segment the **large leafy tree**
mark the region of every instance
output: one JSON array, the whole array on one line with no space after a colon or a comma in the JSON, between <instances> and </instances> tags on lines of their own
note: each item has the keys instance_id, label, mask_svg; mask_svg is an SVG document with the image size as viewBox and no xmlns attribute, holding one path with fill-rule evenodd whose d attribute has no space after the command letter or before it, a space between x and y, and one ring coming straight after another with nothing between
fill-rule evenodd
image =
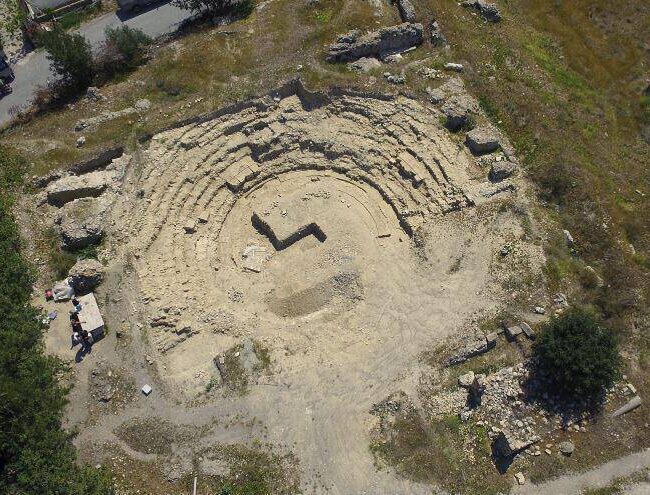
<instances>
[{"instance_id":1,"label":"large leafy tree","mask_svg":"<svg viewBox=\"0 0 650 495\"><path fill-rule=\"evenodd\" d=\"M611 386L618 377L621 363L615 333L600 324L594 314L584 309L575 308L556 318L552 318L544 327L534 346L534 351L541 369L545 370L561 393L587 398L595 396L605 388Z\"/></svg>"},{"instance_id":2,"label":"large leafy tree","mask_svg":"<svg viewBox=\"0 0 650 495\"><path fill-rule=\"evenodd\" d=\"M92 50L86 39L81 34L69 34L59 27L56 27L51 31L40 34L39 41L46 49L48 59L51 63L54 71L64 85L74 91L82 91L91 85L94 76Z\"/></svg>"},{"instance_id":3,"label":"large leafy tree","mask_svg":"<svg viewBox=\"0 0 650 495\"><path fill-rule=\"evenodd\" d=\"M172 0L172 3L180 8L190 11L196 15L211 15L213 16L234 13L245 13L250 10L252 4L252 0Z\"/></svg>"}]
</instances>

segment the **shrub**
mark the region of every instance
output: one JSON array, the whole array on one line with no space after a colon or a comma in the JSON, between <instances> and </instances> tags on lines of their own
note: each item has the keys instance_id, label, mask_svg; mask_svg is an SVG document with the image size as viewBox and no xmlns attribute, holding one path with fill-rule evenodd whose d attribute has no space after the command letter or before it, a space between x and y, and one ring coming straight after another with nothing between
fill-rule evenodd
<instances>
[{"instance_id":1,"label":"shrub","mask_svg":"<svg viewBox=\"0 0 650 495\"><path fill-rule=\"evenodd\" d=\"M187 10L198 16L205 16L203 15L213 16L230 14L241 15L248 15L252 9L252 0L172 0L172 4L180 8Z\"/></svg>"},{"instance_id":2,"label":"shrub","mask_svg":"<svg viewBox=\"0 0 650 495\"><path fill-rule=\"evenodd\" d=\"M621 363L618 348L617 338L612 331L602 326L597 320L594 314L584 309L573 309L558 317L553 317L544 327L533 348L540 368L547 373L562 395L575 395L585 398L594 397L605 388L611 386L618 377Z\"/></svg>"},{"instance_id":3,"label":"shrub","mask_svg":"<svg viewBox=\"0 0 650 495\"><path fill-rule=\"evenodd\" d=\"M47 58L51 61L54 71L69 92L76 95L89 87L93 78L93 64L91 47L84 37L78 34L68 34L57 26L53 31L42 33L39 37L39 41L45 48L48 53Z\"/></svg>"},{"instance_id":4,"label":"shrub","mask_svg":"<svg viewBox=\"0 0 650 495\"><path fill-rule=\"evenodd\" d=\"M131 71L146 61L147 57L147 48L152 42L151 38L138 29L133 29L125 25L115 28L107 27L105 31L106 35L106 40L95 60L96 71L101 82L110 80L119 75L127 73Z\"/></svg>"},{"instance_id":5,"label":"shrub","mask_svg":"<svg viewBox=\"0 0 650 495\"><path fill-rule=\"evenodd\" d=\"M146 58L146 48L151 44L152 40L150 37L140 30L131 28L125 25L115 28L107 27L105 31L106 35L106 44L112 46L122 56L125 63L130 67L134 67L144 62Z\"/></svg>"}]
</instances>

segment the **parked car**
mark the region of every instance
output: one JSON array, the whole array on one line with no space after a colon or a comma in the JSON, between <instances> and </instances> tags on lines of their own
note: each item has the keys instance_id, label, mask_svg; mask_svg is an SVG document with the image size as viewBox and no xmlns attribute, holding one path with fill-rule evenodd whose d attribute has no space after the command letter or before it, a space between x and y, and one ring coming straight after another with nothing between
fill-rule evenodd
<instances>
[{"instance_id":1,"label":"parked car","mask_svg":"<svg viewBox=\"0 0 650 495\"><path fill-rule=\"evenodd\" d=\"M130 11L133 12L137 12L141 10L145 7L160 0L117 0L118 5L120 9L126 12Z\"/></svg>"},{"instance_id":2,"label":"parked car","mask_svg":"<svg viewBox=\"0 0 650 495\"><path fill-rule=\"evenodd\" d=\"M13 80L15 76L13 71L9 65L4 59L0 59L0 79L4 80L4 82L9 82Z\"/></svg>"}]
</instances>

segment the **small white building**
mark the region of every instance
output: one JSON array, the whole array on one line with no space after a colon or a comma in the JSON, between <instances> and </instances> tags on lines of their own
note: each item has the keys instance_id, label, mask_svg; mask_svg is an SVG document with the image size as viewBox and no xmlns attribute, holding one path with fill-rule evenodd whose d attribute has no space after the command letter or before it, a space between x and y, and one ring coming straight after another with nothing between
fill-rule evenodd
<instances>
[{"instance_id":1,"label":"small white building","mask_svg":"<svg viewBox=\"0 0 650 495\"><path fill-rule=\"evenodd\" d=\"M96 300L93 293L88 294L77 298L81 305L81 311L78 312L80 322L82 329L87 331L92 335L93 341L97 341L104 337L104 322L99 310Z\"/></svg>"}]
</instances>

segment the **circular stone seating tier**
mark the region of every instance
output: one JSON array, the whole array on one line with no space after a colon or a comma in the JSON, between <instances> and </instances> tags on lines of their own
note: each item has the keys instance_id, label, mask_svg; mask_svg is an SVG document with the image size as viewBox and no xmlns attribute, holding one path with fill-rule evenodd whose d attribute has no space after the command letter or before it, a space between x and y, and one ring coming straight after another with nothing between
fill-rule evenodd
<instances>
[{"instance_id":1,"label":"circular stone seating tier","mask_svg":"<svg viewBox=\"0 0 650 495\"><path fill-rule=\"evenodd\" d=\"M340 91L326 95L309 93L296 82L267 97L236 105L195 122L156 134L139 159L133 208L127 211L130 248L138 254L144 300L159 300L155 306L164 312L165 330L183 324L175 306L179 293L196 295L204 306L221 304L224 287L231 279L216 273L225 267L242 269L242 253L247 247L256 260L245 265L258 272L266 253L270 256L295 243L301 249L314 241L360 252L372 244L388 245L410 237L426 221L473 204L467 192L477 185L467 175L472 159L461 144L455 142L440 124L437 112L408 97L358 94ZM269 230L292 242L275 243ZM204 287L221 288L220 295ZM275 225L265 232L264 223ZM161 342L158 348L167 348L168 342ZM173 282L178 288L165 287Z\"/></svg>"}]
</instances>

